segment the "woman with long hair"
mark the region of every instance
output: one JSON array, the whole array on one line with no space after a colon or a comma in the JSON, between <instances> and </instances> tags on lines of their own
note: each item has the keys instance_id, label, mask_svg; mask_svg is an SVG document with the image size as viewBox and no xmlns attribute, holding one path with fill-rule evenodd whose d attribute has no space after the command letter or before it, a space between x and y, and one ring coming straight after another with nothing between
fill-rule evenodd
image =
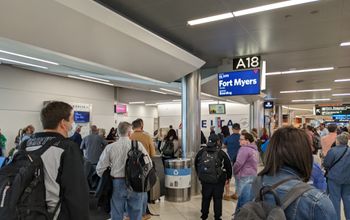
<instances>
[{"instance_id":1,"label":"woman with long hair","mask_svg":"<svg viewBox=\"0 0 350 220\"><path fill-rule=\"evenodd\" d=\"M287 193L297 186L305 186L309 188L288 206L284 210L285 215L288 220L295 219L320 220L334 220L337 216L331 201L327 195L314 187L306 185L310 178L312 170L313 158L309 138L305 131L292 127L285 127L279 129L275 132L270 140L269 146L266 153L264 169L259 173L257 178L253 182L247 183L243 189L237 205L236 214L239 216L240 208L248 202L260 197L266 202L271 205L276 205L272 190L277 196L282 202L286 197Z\"/></svg>"},{"instance_id":2,"label":"woman with long hair","mask_svg":"<svg viewBox=\"0 0 350 220\"><path fill-rule=\"evenodd\" d=\"M161 146L161 152L163 163L164 165L164 161L168 159L178 158L179 144L179 139L174 129L170 129L167 134L164 138L162 143Z\"/></svg>"}]
</instances>

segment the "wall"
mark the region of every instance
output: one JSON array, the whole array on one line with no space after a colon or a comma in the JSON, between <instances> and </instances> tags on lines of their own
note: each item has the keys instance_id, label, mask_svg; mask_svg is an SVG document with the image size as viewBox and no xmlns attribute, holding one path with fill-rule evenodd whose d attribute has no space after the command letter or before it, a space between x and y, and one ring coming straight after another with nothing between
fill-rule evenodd
<instances>
[{"instance_id":1,"label":"wall","mask_svg":"<svg viewBox=\"0 0 350 220\"><path fill-rule=\"evenodd\" d=\"M215 118L219 116L221 120L225 120L221 123L224 125L236 123L240 123L242 129L249 129L249 105L230 103L225 102L226 114L222 115L209 115L209 104L214 104L217 102L205 102L201 104L201 129L207 137L210 131L210 126L215 123ZM164 104L158 105L159 123L161 127L167 127L172 124L174 128L178 128L181 122L181 104L177 103L170 103L168 104Z\"/></svg>"},{"instance_id":2,"label":"wall","mask_svg":"<svg viewBox=\"0 0 350 220\"><path fill-rule=\"evenodd\" d=\"M122 121L126 121L131 123L135 119L139 118L143 119L144 123L144 130L150 134L153 134L154 130L155 130L154 125L154 118L158 118L158 114L157 107L150 107L143 105L127 105L127 113L125 114L115 114L114 117L115 121L117 124Z\"/></svg>"},{"instance_id":3,"label":"wall","mask_svg":"<svg viewBox=\"0 0 350 220\"><path fill-rule=\"evenodd\" d=\"M92 105L91 119L92 123L107 130L111 127L115 126L113 118L114 89L113 87L62 77L25 70L8 66L0 65L0 127L8 139L7 148L12 147L16 135L19 129L24 127L29 124L33 124L37 131L41 131L42 127L40 122L39 115L41 109L44 101L53 100L58 100L73 103L84 103Z\"/></svg>"}]
</instances>

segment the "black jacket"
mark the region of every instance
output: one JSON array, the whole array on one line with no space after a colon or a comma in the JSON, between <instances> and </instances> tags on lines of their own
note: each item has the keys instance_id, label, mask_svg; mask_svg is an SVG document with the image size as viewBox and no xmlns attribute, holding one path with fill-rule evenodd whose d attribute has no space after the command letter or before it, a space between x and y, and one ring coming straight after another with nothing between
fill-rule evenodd
<instances>
[{"instance_id":1,"label":"black jacket","mask_svg":"<svg viewBox=\"0 0 350 220\"><path fill-rule=\"evenodd\" d=\"M61 202L59 211L58 220L89 220L89 193L86 179L84 175L83 164L83 159L77 144L57 133L51 132L43 132L41 133L36 133L32 138L27 141L26 148L27 151L35 150L38 146L42 146L48 141L58 138L61 140L52 146L41 156L44 164L45 174L44 179L45 177L46 192L46 197L48 202L49 212L53 207L53 201L56 205L59 198ZM59 192L59 197L55 192Z\"/></svg>"},{"instance_id":2,"label":"black jacket","mask_svg":"<svg viewBox=\"0 0 350 220\"><path fill-rule=\"evenodd\" d=\"M200 159L204 151L212 151L219 150L218 156L220 161L223 161L224 166L223 169L225 174L226 175L222 177L221 181L223 181L223 182L232 178L232 167L231 162L227 154L222 150L217 148L217 146L205 146L207 147L203 147L197 154L195 158L195 167L197 174L198 172L198 164L200 161Z\"/></svg>"}]
</instances>

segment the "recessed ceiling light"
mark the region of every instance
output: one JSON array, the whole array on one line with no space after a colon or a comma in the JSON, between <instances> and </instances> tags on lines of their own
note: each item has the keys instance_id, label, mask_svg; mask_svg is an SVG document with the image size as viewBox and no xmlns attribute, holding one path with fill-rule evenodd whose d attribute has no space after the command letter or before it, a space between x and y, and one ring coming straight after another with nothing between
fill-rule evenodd
<instances>
[{"instance_id":1,"label":"recessed ceiling light","mask_svg":"<svg viewBox=\"0 0 350 220\"><path fill-rule=\"evenodd\" d=\"M174 99L176 100L171 100L174 102L181 102L181 99Z\"/></svg>"},{"instance_id":2,"label":"recessed ceiling light","mask_svg":"<svg viewBox=\"0 0 350 220\"><path fill-rule=\"evenodd\" d=\"M331 88L328 88L324 89L317 89L301 90L297 90L285 91L281 91L279 92L283 94L286 93L298 93L313 92L327 91L331 91Z\"/></svg>"},{"instance_id":3,"label":"recessed ceiling light","mask_svg":"<svg viewBox=\"0 0 350 220\"><path fill-rule=\"evenodd\" d=\"M97 78L95 77L84 75L78 75L85 78L87 78L92 79L105 82L111 82L109 80Z\"/></svg>"},{"instance_id":4,"label":"recessed ceiling light","mask_svg":"<svg viewBox=\"0 0 350 220\"><path fill-rule=\"evenodd\" d=\"M267 76L274 75L292 74L295 73L312 72L319 71L325 71L334 70L334 67L326 67L322 68L314 68L306 69L294 70L286 71L276 72L266 73Z\"/></svg>"},{"instance_id":5,"label":"recessed ceiling light","mask_svg":"<svg viewBox=\"0 0 350 220\"><path fill-rule=\"evenodd\" d=\"M187 24L192 26L195 25L211 22L225 19L232 18L233 18L233 14L230 12L231 13L226 13L213 16L203 18L192 20L187 22Z\"/></svg>"},{"instance_id":6,"label":"recessed ceiling light","mask_svg":"<svg viewBox=\"0 0 350 220\"><path fill-rule=\"evenodd\" d=\"M166 93L159 91L153 90L149 90L152 92L166 95L168 93Z\"/></svg>"},{"instance_id":7,"label":"recessed ceiling light","mask_svg":"<svg viewBox=\"0 0 350 220\"><path fill-rule=\"evenodd\" d=\"M48 69L48 67L37 65L29 63L17 61L15 60L3 58L0 58L0 60L9 62L13 64L18 64L28 66L35 67L43 69Z\"/></svg>"},{"instance_id":8,"label":"recessed ceiling light","mask_svg":"<svg viewBox=\"0 0 350 220\"><path fill-rule=\"evenodd\" d=\"M3 50L0 50L1 53L3 53L16 56L25 58L34 60L38 61L43 62L54 65L59 65L58 63L42 59L37 58L24 55L11 52Z\"/></svg>"},{"instance_id":9,"label":"recessed ceiling light","mask_svg":"<svg viewBox=\"0 0 350 220\"><path fill-rule=\"evenodd\" d=\"M342 93L340 94L332 94L332 96L350 96L350 93Z\"/></svg>"},{"instance_id":10,"label":"recessed ceiling light","mask_svg":"<svg viewBox=\"0 0 350 220\"><path fill-rule=\"evenodd\" d=\"M181 92L171 90L162 88L159 89L167 92L169 92L177 94L181 94Z\"/></svg>"},{"instance_id":11,"label":"recessed ceiling light","mask_svg":"<svg viewBox=\"0 0 350 220\"><path fill-rule=\"evenodd\" d=\"M144 104L146 102L142 101L139 101L135 102L129 102L129 104Z\"/></svg>"},{"instance_id":12,"label":"recessed ceiling light","mask_svg":"<svg viewBox=\"0 0 350 220\"><path fill-rule=\"evenodd\" d=\"M338 80L334 80L334 82L346 82L350 81L350 79L336 79Z\"/></svg>"},{"instance_id":13,"label":"recessed ceiling light","mask_svg":"<svg viewBox=\"0 0 350 220\"><path fill-rule=\"evenodd\" d=\"M102 82L97 80L89 79L81 77L74 76L72 75L68 75L69 78L72 78L86 81L93 82L106 85L113 86L114 86L114 84L105 82Z\"/></svg>"},{"instance_id":14,"label":"recessed ceiling light","mask_svg":"<svg viewBox=\"0 0 350 220\"><path fill-rule=\"evenodd\" d=\"M328 98L323 98L325 99L306 99L296 100L292 100L292 102L308 102L323 101L329 101L332 99Z\"/></svg>"},{"instance_id":15,"label":"recessed ceiling light","mask_svg":"<svg viewBox=\"0 0 350 220\"><path fill-rule=\"evenodd\" d=\"M317 1L319 0L288 0L290 1L285 1L271 4L260 6L248 9L232 12L235 17L261 12L287 7L301 4L313 2Z\"/></svg>"},{"instance_id":16,"label":"recessed ceiling light","mask_svg":"<svg viewBox=\"0 0 350 220\"><path fill-rule=\"evenodd\" d=\"M157 106L159 104L155 103L153 104L144 104L147 106Z\"/></svg>"},{"instance_id":17,"label":"recessed ceiling light","mask_svg":"<svg viewBox=\"0 0 350 220\"><path fill-rule=\"evenodd\" d=\"M340 45L340 46L345 47L346 46L350 46L350 42L342 42Z\"/></svg>"}]
</instances>

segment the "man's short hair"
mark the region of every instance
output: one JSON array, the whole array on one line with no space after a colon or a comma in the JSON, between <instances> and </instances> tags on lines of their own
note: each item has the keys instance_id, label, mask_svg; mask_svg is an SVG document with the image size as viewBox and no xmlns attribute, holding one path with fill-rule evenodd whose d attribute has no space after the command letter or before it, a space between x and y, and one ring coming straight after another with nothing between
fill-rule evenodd
<instances>
[{"instance_id":1,"label":"man's short hair","mask_svg":"<svg viewBox=\"0 0 350 220\"><path fill-rule=\"evenodd\" d=\"M348 132L345 132L341 133L341 134L337 136L337 140L340 145L347 145L350 137L350 134Z\"/></svg>"},{"instance_id":2,"label":"man's short hair","mask_svg":"<svg viewBox=\"0 0 350 220\"><path fill-rule=\"evenodd\" d=\"M133 121L132 124L132 128L133 130L139 128L141 128L143 123L142 119L137 119Z\"/></svg>"},{"instance_id":3,"label":"man's short hair","mask_svg":"<svg viewBox=\"0 0 350 220\"><path fill-rule=\"evenodd\" d=\"M131 127L131 124L127 122L123 121L125 122L120 122L118 126L118 132L119 136L125 137L125 135L126 137Z\"/></svg>"},{"instance_id":4,"label":"man's short hair","mask_svg":"<svg viewBox=\"0 0 350 220\"><path fill-rule=\"evenodd\" d=\"M53 101L44 106L45 107L41 110L40 117L42 123L43 129L56 129L61 121L63 119L69 122L69 118L71 113L73 109L72 106L64 102L54 101Z\"/></svg>"},{"instance_id":5,"label":"man's short hair","mask_svg":"<svg viewBox=\"0 0 350 220\"><path fill-rule=\"evenodd\" d=\"M240 124L238 123L234 123L232 127L232 129L236 130L240 130Z\"/></svg>"},{"instance_id":6,"label":"man's short hair","mask_svg":"<svg viewBox=\"0 0 350 220\"><path fill-rule=\"evenodd\" d=\"M98 134L98 127L96 125L92 125L91 128L91 132L94 134Z\"/></svg>"},{"instance_id":7,"label":"man's short hair","mask_svg":"<svg viewBox=\"0 0 350 220\"><path fill-rule=\"evenodd\" d=\"M328 127L328 131L331 132L331 133L336 131L337 129L337 125L335 124L329 124Z\"/></svg>"}]
</instances>

